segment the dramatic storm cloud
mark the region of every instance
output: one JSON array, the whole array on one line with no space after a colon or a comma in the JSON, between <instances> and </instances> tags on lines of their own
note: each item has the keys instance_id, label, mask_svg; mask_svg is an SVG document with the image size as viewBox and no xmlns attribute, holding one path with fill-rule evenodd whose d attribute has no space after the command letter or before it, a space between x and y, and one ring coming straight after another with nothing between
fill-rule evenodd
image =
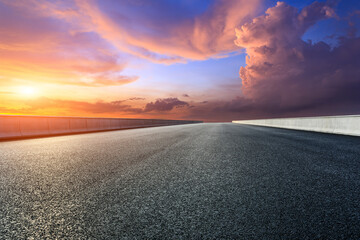
<instances>
[{"instance_id":1,"label":"dramatic storm cloud","mask_svg":"<svg viewBox=\"0 0 360 240\"><path fill-rule=\"evenodd\" d=\"M344 37L340 39L337 47L333 48L322 41L314 44L310 41L306 42L301 39L304 33L318 21L335 16L334 12L331 7L323 3L316 2L306 7L299 12L297 9L282 2L278 2L276 6L268 9L265 15L258 17L236 29L237 39L235 43L240 47L245 48L247 53L246 66L240 68L240 76L242 80L242 90L247 102L259 109L266 109L271 112L293 112L305 110L309 113L316 113L316 109L322 106L330 111L341 112L341 108L347 112L350 108L355 109L359 107L360 101L360 62L354 59L360 59L360 39L355 37Z\"/></svg>"}]
</instances>

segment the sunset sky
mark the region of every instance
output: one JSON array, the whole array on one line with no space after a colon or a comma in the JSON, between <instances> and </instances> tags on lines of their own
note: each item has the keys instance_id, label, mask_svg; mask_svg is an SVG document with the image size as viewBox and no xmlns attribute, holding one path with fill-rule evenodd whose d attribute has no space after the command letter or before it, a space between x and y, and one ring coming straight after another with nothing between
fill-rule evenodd
<instances>
[{"instance_id":1,"label":"sunset sky","mask_svg":"<svg viewBox=\"0 0 360 240\"><path fill-rule=\"evenodd\" d=\"M177 119L192 119L208 121L228 121L240 119L347 114L360 114L360 0L329 1L291 0L281 2L261 0L120 0L0 0L0 113L4 114L152 118Z\"/></svg>"}]
</instances>

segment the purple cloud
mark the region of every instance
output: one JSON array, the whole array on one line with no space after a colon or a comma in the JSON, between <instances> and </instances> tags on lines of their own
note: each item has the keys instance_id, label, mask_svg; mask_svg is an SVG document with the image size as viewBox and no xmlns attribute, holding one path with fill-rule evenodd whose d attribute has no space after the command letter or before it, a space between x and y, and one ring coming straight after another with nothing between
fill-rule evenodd
<instances>
[{"instance_id":1,"label":"purple cloud","mask_svg":"<svg viewBox=\"0 0 360 240\"><path fill-rule=\"evenodd\" d=\"M360 63L354 59L360 59L360 38L343 37L336 48L332 48L322 41L314 44L302 40L303 34L318 21L335 16L334 11L326 3L315 2L300 11L282 2L278 2L276 6L268 9L266 15L255 18L252 22L245 24L236 30L237 39L235 43L239 46L245 48L247 53L246 66L240 68L240 76L242 80L242 89L244 96L240 102L236 100L240 106L266 111L280 115L285 112L289 114L300 112L306 115L317 112L315 110L320 108L325 109L331 114L346 109L358 109L360 102Z\"/></svg>"},{"instance_id":2,"label":"purple cloud","mask_svg":"<svg viewBox=\"0 0 360 240\"><path fill-rule=\"evenodd\" d=\"M167 111L171 111L172 109L182 107L188 106L190 105L186 102L182 101L177 98L166 98L162 99L158 99L154 102L147 103L144 110L145 112L156 111L161 111L159 112Z\"/></svg>"}]
</instances>

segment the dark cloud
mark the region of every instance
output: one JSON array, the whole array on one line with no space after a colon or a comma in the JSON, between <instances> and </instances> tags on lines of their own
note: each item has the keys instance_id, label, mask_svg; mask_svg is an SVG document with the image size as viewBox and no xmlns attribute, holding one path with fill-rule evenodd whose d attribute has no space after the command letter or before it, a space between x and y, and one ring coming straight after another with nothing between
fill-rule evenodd
<instances>
[{"instance_id":1,"label":"dark cloud","mask_svg":"<svg viewBox=\"0 0 360 240\"><path fill-rule=\"evenodd\" d=\"M174 108L184 107L190 105L186 102L182 101L177 98L165 98L163 99L158 99L154 102L149 102L151 103L146 104L144 111L146 112L155 111L159 111L161 112L166 111L170 111Z\"/></svg>"},{"instance_id":2,"label":"dark cloud","mask_svg":"<svg viewBox=\"0 0 360 240\"><path fill-rule=\"evenodd\" d=\"M294 108L295 107L287 108L280 108L254 101L250 99L242 97L238 97L228 101L211 101L204 103L200 102L195 104L190 108L187 108L186 119L198 119L210 122L215 121L228 122L233 120L254 119L268 118L287 117L323 116L330 115L342 115L359 114L360 110L356 111L353 110L357 107L353 104L344 105L343 103L330 102L332 103L322 102L309 106Z\"/></svg>"},{"instance_id":3,"label":"dark cloud","mask_svg":"<svg viewBox=\"0 0 360 240\"><path fill-rule=\"evenodd\" d=\"M360 39L351 34L341 37L337 34L333 36L338 39L337 47L332 47L324 42L313 43L303 41L302 38L305 32L318 21L336 16L331 7L325 3L316 2L306 7L300 11L282 2L278 2L276 6L267 10L266 15L261 16L235 30L238 39L234 42L239 46L245 48L247 53L246 66L240 68L240 75L242 82L241 88L243 95L227 101L208 101L200 102L190 109L187 118L192 119L202 119L206 121L230 121L236 119L247 119L285 117L356 114L360 114L360 60Z\"/></svg>"},{"instance_id":4,"label":"dark cloud","mask_svg":"<svg viewBox=\"0 0 360 240\"><path fill-rule=\"evenodd\" d=\"M184 94L181 96L186 97L191 97L187 94Z\"/></svg>"},{"instance_id":5,"label":"dark cloud","mask_svg":"<svg viewBox=\"0 0 360 240\"><path fill-rule=\"evenodd\" d=\"M145 98L139 97L133 97L126 100L135 101L145 100Z\"/></svg>"},{"instance_id":6,"label":"dark cloud","mask_svg":"<svg viewBox=\"0 0 360 240\"><path fill-rule=\"evenodd\" d=\"M335 16L333 10L325 3L315 2L300 11L282 2L278 2L276 6L267 10L266 15L261 16L246 24L236 30L237 39L235 44L246 49L248 56L246 60L246 66L240 68L240 76L242 80L242 89L244 96L222 106L230 111L247 112L251 111L262 112L264 116L298 115L300 113L306 115L320 113L328 115L343 112L359 112L360 98L360 60L360 38L341 37L337 47L332 48L324 42L313 43L303 41L302 37L306 30L320 20Z\"/></svg>"}]
</instances>

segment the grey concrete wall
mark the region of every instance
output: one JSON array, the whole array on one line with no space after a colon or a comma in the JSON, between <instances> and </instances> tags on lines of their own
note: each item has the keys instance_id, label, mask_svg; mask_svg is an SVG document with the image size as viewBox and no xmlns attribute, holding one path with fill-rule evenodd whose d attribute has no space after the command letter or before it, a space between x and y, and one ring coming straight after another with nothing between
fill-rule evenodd
<instances>
[{"instance_id":1,"label":"grey concrete wall","mask_svg":"<svg viewBox=\"0 0 360 240\"><path fill-rule=\"evenodd\" d=\"M255 120L245 120L233 121L233 123L253 125L262 126L282 128L300 130L319 132L348 135L360 136L360 115L348 115L346 116L336 116L314 117L292 118L263 119Z\"/></svg>"},{"instance_id":2,"label":"grey concrete wall","mask_svg":"<svg viewBox=\"0 0 360 240\"><path fill-rule=\"evenodd\" d=\"M163 126L183 124L201 123L201 121L173 120L149 119L134 119L112 118L89 118L67 117L53 117L31 116L18 116L0 115L0 140L18 138L29 137L46 136L62 134L80 133L85 132L103 131L124 129L131 128L148 127Z\"/></svg>"}]
</instances>

